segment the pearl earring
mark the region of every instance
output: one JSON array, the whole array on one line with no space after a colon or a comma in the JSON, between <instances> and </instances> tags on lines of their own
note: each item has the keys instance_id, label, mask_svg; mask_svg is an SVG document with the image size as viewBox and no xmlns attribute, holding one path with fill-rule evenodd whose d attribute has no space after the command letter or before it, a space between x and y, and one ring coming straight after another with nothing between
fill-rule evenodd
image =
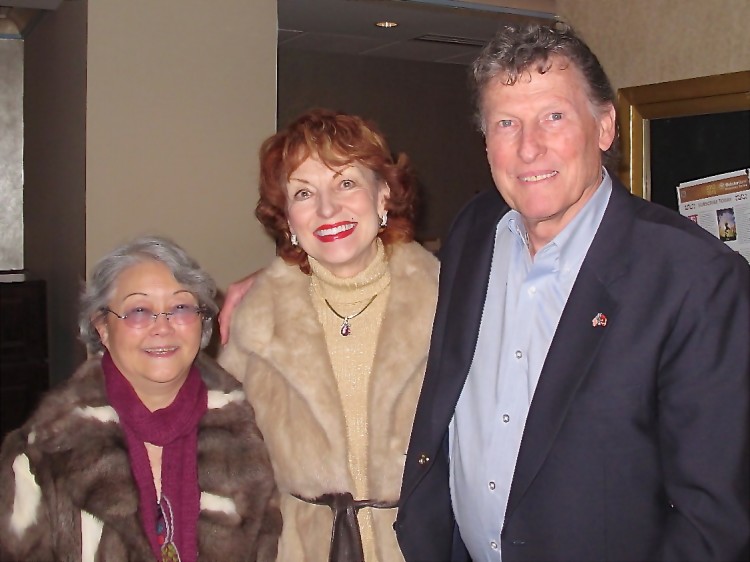
<instances>
[{"instance_id":1,"label":"pearl earring","mask_svg":"<svg viewBox=\"0 0 750 562\"><path fill-rule=\"evenodd\" d=\"M293 246L298 246L298 239L296 234L292 233L290 236L290 241Z\"/></svg>"},{"instance_id":2,"label":"pearl earring","mask_svg":"<svg viewBox=\"0 0 750 562\"><path fill-rule=\"evenodd\" d=\"M385 228L387 225L387 216L388 212L386 211L385 210L381 218L380 225L381 228Z\"/></svg>"}]
</instances>

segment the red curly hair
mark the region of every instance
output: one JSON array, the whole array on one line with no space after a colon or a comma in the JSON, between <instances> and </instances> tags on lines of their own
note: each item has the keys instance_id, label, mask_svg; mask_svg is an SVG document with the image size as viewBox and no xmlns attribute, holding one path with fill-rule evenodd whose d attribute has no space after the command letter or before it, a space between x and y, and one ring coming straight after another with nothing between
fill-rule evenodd
<instances>
[{"instance_id":1,"label":"red curly hair","mask_svg":"<svg viewBox=\"0 0 750 562\"><path fill-rule=\"evenodd\" d=\"M386 203L388 225L377 233L387 250L390 244L413 241L414 235L414 221L416 202L415 180L407 156L401 153L394 162L384 136L374 125L357 116L321 109L313 109L302 115L287 127L266 140L260 148L260 195L255 214L276 243L277 254L291 265L298 265L303 272L310 273L308 257L302 248L291 244L287 213L287 198L286 185L291 175L307 157L313 156L329 167L333 168L356 162L373 171L378 179L385 181L391 190Z\"/></svg>"}]
</instances>

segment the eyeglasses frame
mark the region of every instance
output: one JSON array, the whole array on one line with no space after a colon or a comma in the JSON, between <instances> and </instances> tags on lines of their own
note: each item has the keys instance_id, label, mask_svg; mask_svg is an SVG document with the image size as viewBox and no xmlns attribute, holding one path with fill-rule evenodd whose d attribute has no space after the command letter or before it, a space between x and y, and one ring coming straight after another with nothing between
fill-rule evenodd
<instances>
[{"instance_id":1,"label":"eyeglasses frame","mask_svg":"<svg viewBox=\"0 0 750 562\"><path fill-rule=\"evenodd\" d=\"M135 329L142 329L151 326L157 322L159 316L164 315L169 323L171 317L175 312L164 311L164 312L150 314L152 319L151 323L140 328L129 326L128 327ZM205 321L211 318L205 314L207 310L206 306L197 305L193 307L196 316L202 316ZM121 315L107 307L102 309L102 313L111 313L119 319L124 321L128 318L128 314ZM177 324L181 326L186 324Z\"/></svg>"}]
</instances>

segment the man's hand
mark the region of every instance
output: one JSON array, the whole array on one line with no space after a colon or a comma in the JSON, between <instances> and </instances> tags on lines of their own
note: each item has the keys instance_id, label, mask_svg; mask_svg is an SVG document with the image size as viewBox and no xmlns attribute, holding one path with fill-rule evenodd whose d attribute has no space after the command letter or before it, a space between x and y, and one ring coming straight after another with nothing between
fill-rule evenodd
<instances>
[{"instance_id":1,"label":"man's hand","mask_svg":"<svg viewBox=\"0 0 750 562\"><path fill-rule=\"evenodd\" d=\"M227 290L225 300L218 317L221 344L225 345L229 338L230 327L232 315L235 308L252 286L258 273L263 270L259 270L240 280L230 284Z\"/></svg>"}]
</instances>

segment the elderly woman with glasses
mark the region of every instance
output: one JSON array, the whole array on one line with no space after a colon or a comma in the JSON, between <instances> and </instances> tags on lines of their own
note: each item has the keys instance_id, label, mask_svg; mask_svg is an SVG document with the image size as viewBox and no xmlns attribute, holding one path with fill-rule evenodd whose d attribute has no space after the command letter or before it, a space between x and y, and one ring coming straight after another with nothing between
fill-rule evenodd
<instances>
[{"instance_id":1,"label":"elderly woman with glasses","mask_svg":"<svg viewBox=\"0 0 750 562\"><path fill-rule=\"evenodd\" d=\"M251 409L239 384L216 364L198 353L210 340L216 310L214 281L179 247L163 237L144 237L115 249L96 265L81 300L80 333L93 356L67 381L48 394L24 426L6 436L0 455L0 560L164 561L229 560L234 561L274 560L282 522L270 461Z\"/></svg>"}]
</instances>

